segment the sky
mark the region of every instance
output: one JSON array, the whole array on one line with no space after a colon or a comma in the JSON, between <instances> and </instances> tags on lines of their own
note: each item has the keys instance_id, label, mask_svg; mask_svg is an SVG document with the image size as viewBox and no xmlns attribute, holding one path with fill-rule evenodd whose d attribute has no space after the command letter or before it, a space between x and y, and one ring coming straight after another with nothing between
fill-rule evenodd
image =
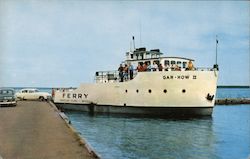
<instances>
[{"instance_id":1,"label":"sky","mask_svg":"<svg viewBox=\"0 0 250 159\"><path fill-rule=\"evenodd\" d=\"M42 1L36 0L0 0L0 87L76 87L83 83L90 83L94 82L95 71L117 70L118 66L125 58L125 52L129 51L132 38L135 35L135 43L136 47L145 47L148 49L154 49L159 48L164 54L164 56L177 56L195 59L195 67L212 67L215 62L216 34L219 41L218 50L218 62L220 70L218 85L250 85L250 79L250 1L180 1L176 2L172 1L102 1L58 0L46 0Z\"/></svg>"}]
</instances>

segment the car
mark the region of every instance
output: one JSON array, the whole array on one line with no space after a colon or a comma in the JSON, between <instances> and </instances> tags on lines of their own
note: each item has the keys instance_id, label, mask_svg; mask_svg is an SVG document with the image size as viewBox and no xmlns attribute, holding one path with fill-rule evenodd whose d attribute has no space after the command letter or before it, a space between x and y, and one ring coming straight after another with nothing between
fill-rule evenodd
<instances>
[{"instance_id":1,"label":"car","mask_svg":"<svg viewBox=\"0 0 250 159\"><path fill-rule=\"evenodd\" d=\"M22 89L18 92L16 93L16 97L21 100L40 100L42 101L51 99L51 94L47 92L41 92L37 89L33 89L34 88L30 89Z\"/></svg>"},{"instance_id":2,"label":"car","mask_svg":"<svg viewBox=\"0 0 250 159\"><path fill-rule=\"evenodd\" d=\"M16 106L17 102L16 103L15 91L14 89L6 88L0 88L0 106Z\"/></svg>"}]
</instances>

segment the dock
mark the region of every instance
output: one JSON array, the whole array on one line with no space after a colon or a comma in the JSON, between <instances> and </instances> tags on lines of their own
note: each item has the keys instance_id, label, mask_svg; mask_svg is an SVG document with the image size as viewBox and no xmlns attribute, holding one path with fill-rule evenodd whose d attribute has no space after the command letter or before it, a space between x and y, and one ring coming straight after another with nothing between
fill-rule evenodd
<instances>
[{"instance_id":1,"label":"dock","mask_svg":"<svg viewBox=\"0 0 250 159\"><path fill-rule=\"evenodd\" d=\"M79 139L79 135L77 135L63 119L60 114L56 107L48 102L34 101L18 101L17 106L15 107L0 107L0 159L68 159L70 158L75 159L91 159L98 158L94 152L83 142L86 140Z\"/></svg>"},{"instance_id":2,"label":"dock","mask_svg":"<svg viewBox=\"0 0 250 159\"><path fill-rule=\"evenodd\" d=\"M218 105L229 105L244 104L250 104L250 98L226 98L222 99L216 99L215 104Z\"/></svg>"}]
</instances>

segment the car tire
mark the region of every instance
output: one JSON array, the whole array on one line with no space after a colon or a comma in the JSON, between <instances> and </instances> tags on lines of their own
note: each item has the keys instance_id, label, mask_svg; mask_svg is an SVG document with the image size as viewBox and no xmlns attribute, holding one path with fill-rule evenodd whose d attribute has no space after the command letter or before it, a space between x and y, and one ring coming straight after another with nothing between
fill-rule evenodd
<instances>
[{"instance_id":1,"label":"car tire","mask_svg":"<svg viewBox=\"0 0 250 159\"><path fill-rule=\"evenodd\" d=\"M40 101L44 101L46 99L42 96L40 96L39 99Z\"/></svg>"}]
</instances>

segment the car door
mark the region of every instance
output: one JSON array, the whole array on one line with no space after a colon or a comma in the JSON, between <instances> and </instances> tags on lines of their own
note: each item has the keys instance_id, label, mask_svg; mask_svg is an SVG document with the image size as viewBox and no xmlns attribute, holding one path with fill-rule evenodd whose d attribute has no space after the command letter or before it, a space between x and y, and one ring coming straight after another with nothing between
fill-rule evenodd
<instances>
[{"instance_id":1,"label":"car door","mask_svg":"<svg viewBox=\"0 0 250 159\"><path fill-rule=\"evenodd\" d=\"M29 90L22 90L19 97L22 99L27 99L28 91Z\"/></svg>"},{"instance_id":2,"label":"car door","mask_svg":"<svg viewBox=\"0 0 250 159\"><path fill-rule=\"evenodd\" d=\"M29 99L37 99L37 98L36 94L34 90L30 90L29 89L28 94Z\"/></svg>"}]
</instances>

